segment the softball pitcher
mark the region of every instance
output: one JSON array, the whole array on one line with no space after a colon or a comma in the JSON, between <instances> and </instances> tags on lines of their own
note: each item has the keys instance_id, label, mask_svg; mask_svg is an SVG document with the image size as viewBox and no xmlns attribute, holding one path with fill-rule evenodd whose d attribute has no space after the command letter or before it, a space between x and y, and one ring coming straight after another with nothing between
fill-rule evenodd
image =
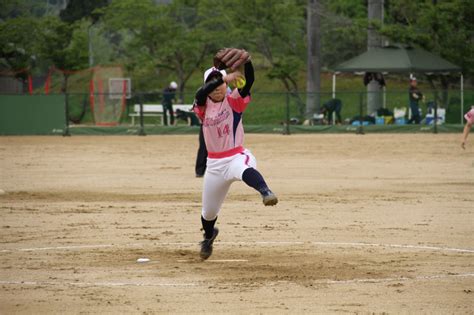
<instances>
[{"instance_id":1,"label":"softball pitcher","mask_svg":"<svg viewBox=\"0 0 474 315\"><path fill-rule=\"evenodd\" d=\"M204 260L211 256L213 248L213 243L218 234L218 229L214 227L223 202L232 182L241 180L258 191L261 195L265 206L276 205L279 200L268 187L263 177L256 169L256 160L250 151L243 147L244 137L244 131L242 123L242 115L250 101L250 89L254 81L254 72L252 64L248 57L244 64L245 85L239 89L235 88L231 93L227 93L227 87L230 82L234 82L238 79L243 79L242 73L237 71L227 74L225 70L220 70L214 67L207 70L204 75L204 84L196 93L194 110L202 121L204 137L208 153L207 168L204 176L201 221L204 232L204 239L201 243L200 257Z\"/></svg>"}]
</instances>

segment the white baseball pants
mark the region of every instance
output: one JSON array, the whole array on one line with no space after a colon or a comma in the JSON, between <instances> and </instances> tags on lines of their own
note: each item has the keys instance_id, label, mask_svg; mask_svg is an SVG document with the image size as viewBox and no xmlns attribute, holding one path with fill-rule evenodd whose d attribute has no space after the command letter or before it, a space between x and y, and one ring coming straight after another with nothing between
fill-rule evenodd
<instances>
[{"instance_id":1,"label":"white baseball pants","mask_svg":"<svg viewBox=\"0 0 474 315\"><path fill-rule=\"evenodd\" d=\"M257 167L256 159L249 150L245 149L242 153L236 154L230 157L216 159L210 158L207 159L207 168L204 177L204 184L202 196L202 201L203 205L202 210L202 216L205 220L210 221L214 220L220 212L222 204L229 190L230 186L233 182L242 180L242 174L247 168L251 167L256 169Z\"/></svg>"}]
</instances>

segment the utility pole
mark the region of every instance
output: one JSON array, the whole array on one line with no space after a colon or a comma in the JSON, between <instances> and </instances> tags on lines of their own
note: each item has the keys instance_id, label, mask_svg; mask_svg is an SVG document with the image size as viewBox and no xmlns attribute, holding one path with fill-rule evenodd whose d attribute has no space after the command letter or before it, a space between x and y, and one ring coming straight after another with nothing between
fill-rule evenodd
<instances>
[{"instance_id":1,"label":"utility pole","mask_svg":"<svg viewBox=\"0 0 474 315\"><path fill-rule=\"evenodd\" d=\"M93 23L88 26L88 44L89 62L89 66L91 69L94 65L94 60L92 38L93 33L92 32L92 28L94 25L94 23Z\"/></svg>"},{"instance_id":2,"label":"utility pole","mask_svg":"<svg viewBox=\"0 0 474 315\"><path fill-rule=\"evenodd\" d=\"M367 50L371 50L382 47L382 43L383 37L369 24L373 21L377 21L383 24L384 14L384 0L368 0L368 18L369 22L368 34ZM368 83L367 88L367 114L369 115L377 111L377 109L381 108L383 104L383 99L382 88L378 82L373 80Z\"/></svg>"},{"instance_id":3,"label":"utility pole","mask_svg":"<svg viewBox=\"0 0 474 315\"><path fill-rule=\"evenodd\" d=\"M321 57L320 50L321 52L320 37L320 16L318 15L319 5L318 0L308 0L307 7L307 82L306 113L306 119L312 119L314 114L319 111L320 105L320 87L321 83L320 79L321 69Z\"/></svg>"}]
</instances>

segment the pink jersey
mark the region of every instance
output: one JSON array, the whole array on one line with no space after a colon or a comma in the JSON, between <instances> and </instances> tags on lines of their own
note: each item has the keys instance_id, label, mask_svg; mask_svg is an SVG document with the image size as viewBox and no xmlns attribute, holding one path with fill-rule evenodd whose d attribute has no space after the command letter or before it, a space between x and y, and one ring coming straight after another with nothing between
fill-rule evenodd
<instances>
[{"instance_id":1,"label":"pink jersey","mask_svg":"<svg viewBox=\"0 0 474 315\"><path fill-rule=\"evenodd\" d=\"M214 102L208 97L203 111L197 106L193 109L200 118L203 124L203 132L208 153L208 158L222 158L231 156L244 151L243 145L244 139L244 131L242 123L242 115L250 101L250 96L241 97L237 89L234 89L230 94L226 96L222 102Z\"/></svg>"},{"instance_id":2,"label":"pink jersey","mask_svg":"<svg viewBox=\"0 0 474 315\"><path fill-rule=\"evenodd\" d=\"M474 124L474 106L470 111L465 114L464 117L466 119L468 123L473 124Z\"/></svg>"}]
</instances>

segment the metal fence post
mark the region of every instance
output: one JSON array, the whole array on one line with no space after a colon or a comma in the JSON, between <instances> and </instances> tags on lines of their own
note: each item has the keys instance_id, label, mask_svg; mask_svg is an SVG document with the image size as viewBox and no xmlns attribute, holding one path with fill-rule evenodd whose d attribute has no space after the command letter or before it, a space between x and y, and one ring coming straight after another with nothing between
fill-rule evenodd
<instances>
[{"instance_id":1,"label":"metal fence post","mask_svg":"<svg viewBox=\"0 0 474 315\"><path fill-rule=\"evenodd\" d=\"M140 123L139 134L137 135L142 136L146 136L146 134L144 130L144 125L143 108L143 98L141 94L140 93L139 98L140 114L139 119Z\"/></svg>"},{"instance_id":2,"label":"metal fence post","mask_svg":"<svg viewBox=\"0 0 474 315\"><path fill-rule=\"evenodd\" d=\"M283 134L290 135L290 107L289 94L287 91L286 96L286 129Z\"/></svg>"},{"instance_id":3,"label":"metal fence post","mask_svg":"<svg viewBox=\"0 0 474 315\"><path fill-rule=\"evenodd\" d=\"M357 134L364 134L363 125L363 96L362 92L360 93L359 94L359 126L357 129L356 135Z\"/></svg>"},{"instance_id":4,"label":"metal fence post","mask_svg":"<svg viewBox=\"0 0 474 315\"><path fill-rule=\"evenodd\" d=\"M69 129L69 99L67 91L64 92L65 102L65 110L64 108L65 116L65 127L62 135L63 137L67 137L71 136Z\"/></svg>"}]
</instances>

